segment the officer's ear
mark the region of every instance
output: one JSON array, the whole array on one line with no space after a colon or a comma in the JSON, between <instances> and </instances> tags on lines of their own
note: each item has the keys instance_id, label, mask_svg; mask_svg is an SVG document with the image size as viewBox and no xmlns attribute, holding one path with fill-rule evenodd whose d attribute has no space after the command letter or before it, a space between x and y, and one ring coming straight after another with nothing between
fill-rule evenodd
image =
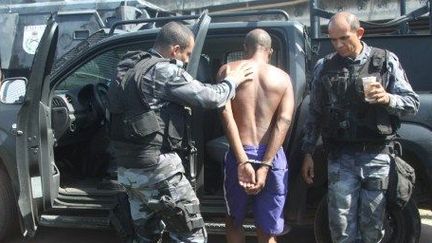
<instances>
[{"instance_id":1,"label":"officer's ear","mask_svg":"<svg viewBox=\"0 0 432 243\"><path fill-rule=\"evenodd\" d=\"M360 27L356 30L356 34L359 40L360 39L363 37L363 36L365 32L364 28Z\"/></svg>"},{"instance_id":2,"label":"officer's ear","mask_svg":"<svg viewBox=\"0 0 432 243\"><path fill-rule=\"evenodd\" d=\"M170 55L171 58L176 58L179 52L181 52L181 48L180 45L176 44L177 45L173 45L171 46Z\"/></svg>"}]
</instances>

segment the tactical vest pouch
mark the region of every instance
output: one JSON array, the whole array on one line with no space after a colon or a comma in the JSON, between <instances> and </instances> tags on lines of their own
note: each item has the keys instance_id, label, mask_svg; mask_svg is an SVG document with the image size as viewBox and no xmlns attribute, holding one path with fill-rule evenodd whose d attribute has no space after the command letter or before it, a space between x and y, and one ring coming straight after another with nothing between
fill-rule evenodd
<instances>
[{"instance_id":1,"label":"tactical vest pouch","mask_svg":"<svg viewBox=\"0 0 432 243\"><path fill-rule=\"evenodd\" d=\"M371 57L363 64L354 63L336 54L331 54L325 58L320 80L326 91L323 102L325 107L323 114L322 125L324 127L322 135L327 139L336 141L365 142L384 141L394 134L399 125L398 118L389 114L385 107L378 104L370 104L365 101L365 96L361 79L363 77L374 76L381 83L383 87L387 87L388 77L388 71L386 67L387 56L384 50L373 48L371 52Z\"/></svg>"},{"instance_id":2,"label":"tactical vest pouch","mask_svg":"<svg viewBox=\"0 0 432 243\"><path fill-rule=\"evenodd\" d=\"M133 117L128 119L124 119L123 121L125 125L125 138L129 138L133 140L143 138L149 135L159 131L161 130L156 114L152 111L149 111Z\"/></svg>"},{"instance_id":3,"label":"tactical vest pouch","mask_svg":"<svg viewBox=\"0 0 432 243\"><path fill-rule=\"evenodd\" d=\"M170 197L164 194L159 201L155 200L150 200L147 206L153 210L159 213L162 219L167 226L168 230L176 232L191 232L196 229L204 227L204 222L203 218L199 214L199 205L192 203L187 204L180 202L176 202Z\"/></svg>"},{"instance_id":4,"label":"tactical vest pouch","mask_svg":"<svg viewBox=\"0 0 432 243\"><path fill-rule=\"evenodd\" d=\"M387 193L387 197L388 205L393 207L404 208L410 199L414 189L415 179L415 172L413 168L406 162L398 156L394 156L391 163L390 167L389 180L389 187Z\"/></svg>"},{"instance_id":5,"label":"tactical vest pouch","mask_svg":"<svg viewBox=\"0 0 432 243\"><path fill-rule=\"evenodd\" d=\"M169 140L171 148L176 149L182 148L181 147L181 143L183 139L184 129L184 124L183 117L178 116L180 117L175 117L172 119L177 119L176 121L171 119L167 125L168 127L168 132Z\"/></svg>"},{"instance_id":6,"label":"tactical vest pouch","mask_svg":"<svg viewBox=\"0 0 432 243\"><path fill-rule=\"evenodd\" d=\"M389 135L393 134L393 128L391 122L390 117L384 107L377 107L375 108L376 118L377 130L379 135Z\"/></svg>"},{"instance_id":7,"label":"tactical vest pouch","mask_svg":"<svg viewBox=\"0 0 432 243\"><path fill-rule=\"evenodd\" d=\"M178 105L174 104L170 104L161 110L161 117L165 124L164 141L163 148L168 151L178 150L182 148L182 144L185 133L185 126L186 124L185 115L186 110L182 107Z\"/></svg>"}]
</instances>

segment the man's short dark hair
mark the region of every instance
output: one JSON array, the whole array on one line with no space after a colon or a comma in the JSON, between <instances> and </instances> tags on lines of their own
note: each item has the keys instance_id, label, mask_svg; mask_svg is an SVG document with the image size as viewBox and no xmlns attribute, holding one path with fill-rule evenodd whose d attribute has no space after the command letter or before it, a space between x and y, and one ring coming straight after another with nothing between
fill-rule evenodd
<instances>
[{"instance_id":1,"label":"man's short dark hair","mask_svg":"<svg viewBox=\"0 0 432 243\"><path fill-rule=\"evenodd\" d=\"M244 43L247 48L253 51L257 50L260 46L267 49L271 49L271 41L272 41L270 36L265 30L261 29L254 29L247 34L244 40Z\"/></svg>"},{"instance_id":2,"label":"man's short dark hair","mask_svg":"<svg viewBox=\"0 0 432 243\"><path fill-rule=\"evenodd\" d=\"M155 42L155 46L164 47L166 47L172 45L179 45L181 49L184 49L188 47L190 43L190 39L194 37L194 35L190 29L184 25L176 22L168 22L170 23L165 24L160 30Z\"/></svg>"}]
</instances>

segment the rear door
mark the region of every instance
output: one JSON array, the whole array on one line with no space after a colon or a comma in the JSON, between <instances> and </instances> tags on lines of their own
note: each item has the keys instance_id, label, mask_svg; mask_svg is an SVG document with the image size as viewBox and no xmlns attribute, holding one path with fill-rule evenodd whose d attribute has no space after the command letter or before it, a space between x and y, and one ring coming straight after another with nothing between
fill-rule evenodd
<instances>
[{"instance_id":1,"label":"rear door","mask_svg":"<svg viewBox=\"0 0 432 243\"><path fill-rule=\"evenodd\" d=\"M39 214L45 209L50 207L56 190L59 188L53 188L53 175L57 172L53 165L54 158L53 153L53 147L54 139L50 123L50 109L48 104L49 84L49 77L54 60L55 53L58 35L58 24L51 18L50 18L35 54L32 66L30 78L27 87L26 95L24 103L18 114L17 123L16 156L20 190L18 201L19 212L21 213L23 220L24 236L33 236L37 228Z\"/></svg>"}]
</instances>

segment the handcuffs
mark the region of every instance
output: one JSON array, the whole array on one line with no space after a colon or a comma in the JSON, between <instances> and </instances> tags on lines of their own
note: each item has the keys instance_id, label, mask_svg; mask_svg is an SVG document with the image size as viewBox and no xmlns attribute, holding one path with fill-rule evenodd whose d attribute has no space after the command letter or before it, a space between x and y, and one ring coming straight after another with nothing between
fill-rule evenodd
<instances>
[{"instance_id":1,"label":"handcuffs","mask_svg":"<svg viewBox=\"0 0 432 243\"><path fill-rule=\"evenodd\" d=\"M238 167L247 163L254 164L262 166L266 166L270 168L270 170L273 166L273 163L270 161L262 161L258 160L248 159L248 160L241 162L237 164Z\"/></svg>"}]
</instances>

